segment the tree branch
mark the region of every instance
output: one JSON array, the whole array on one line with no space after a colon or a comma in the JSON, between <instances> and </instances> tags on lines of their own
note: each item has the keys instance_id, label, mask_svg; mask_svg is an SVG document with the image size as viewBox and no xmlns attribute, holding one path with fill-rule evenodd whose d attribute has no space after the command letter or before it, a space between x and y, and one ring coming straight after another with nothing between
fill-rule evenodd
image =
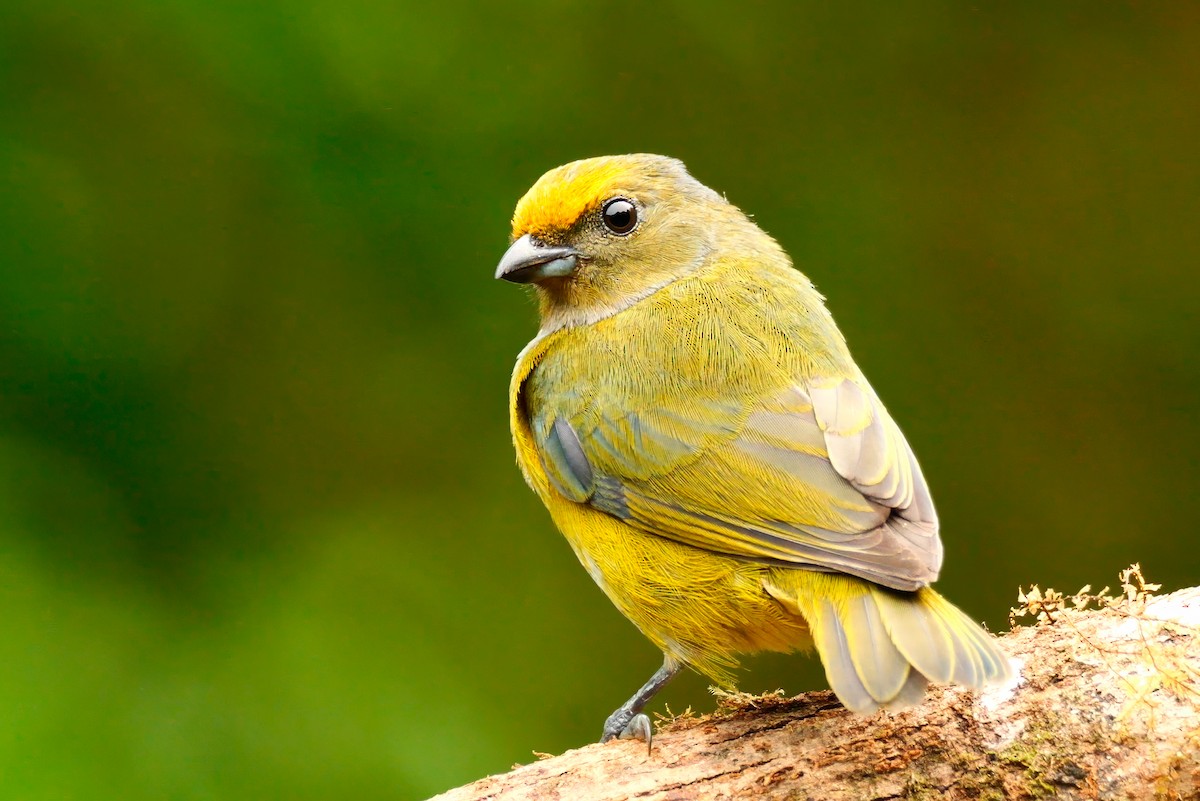
<instances>
[{"instance_id":1,"label":"tree branch","mask_svg":"<svg viewBox=\"0 0 1200 801\"><path fill-rule=\"evenodd\" d=\"M812 692L794 698L733 696L712 717L679 719L662 728L649 755L644 743L629 740L588 746L437 795L436 801L482 801L486 799L651 799L811 798L828 800L1065 798L1200 799L1200 587L1168 595L1129 600L1096 611L1052 610L1052 620L1005 634L1003 646L1021 672L1016 686L976 694L954 687L933 687L924 704L910 710L861 718L844 711L830 692Z\"/></svg>"}]
</instances>

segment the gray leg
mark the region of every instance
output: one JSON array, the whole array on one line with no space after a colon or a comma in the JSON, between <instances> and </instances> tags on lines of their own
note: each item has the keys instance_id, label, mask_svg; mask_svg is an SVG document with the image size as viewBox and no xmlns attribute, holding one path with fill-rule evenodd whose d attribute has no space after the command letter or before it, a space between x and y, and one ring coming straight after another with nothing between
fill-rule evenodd
<instances>
[{"instance_id":1,"label":"gray leg","mask_svg":"<svg viewBox=\"0 0 1200 801\"><path fill-rule=\"evenodd\" d=\"M647 703L681 670L681 666L667 657L662 667L624 704L610 715L605 723L601 742L606 742L619 737L633 737L644 740L650 745L652 734L649 718L641 712Z\"/></svg>"}]
</instances>

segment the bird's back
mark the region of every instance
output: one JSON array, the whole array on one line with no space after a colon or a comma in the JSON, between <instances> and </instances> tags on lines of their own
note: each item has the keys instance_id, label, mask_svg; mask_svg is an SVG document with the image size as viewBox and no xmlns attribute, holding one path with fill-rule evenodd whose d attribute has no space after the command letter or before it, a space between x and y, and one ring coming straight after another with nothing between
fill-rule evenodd
<instances>
[{"instance_id":1,"label":"bird's back","mask_svg":"<svg viewBox=\"0 0 1200 801\"><path fill-rule=\"evenodd\" d=\"M561 413L567 409L593 416L622 409L674 407L714 399L726 404L766 396L815 375L858 375L842 338L817 293L803 275L786 265L741 260L716 261L710 268L674 282L636 304L591 326L563 329L549 336L536 366L524 377L527 408L533 418L550 403Z\"/></svg>"}]
</instances>

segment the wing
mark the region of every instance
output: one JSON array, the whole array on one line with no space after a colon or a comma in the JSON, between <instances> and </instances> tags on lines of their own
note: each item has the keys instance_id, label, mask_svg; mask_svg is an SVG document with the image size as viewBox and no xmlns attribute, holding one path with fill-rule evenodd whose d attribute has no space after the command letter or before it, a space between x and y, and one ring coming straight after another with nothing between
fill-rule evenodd
<instances>
[{"instance_id":1,"label":"wing","mask_svg":"<svg viewBox=\"0 0 1200 801\"><path fill-rule=\"evenodd\" d=\"M583 414L558 416L553 408L539 408L530 422L542 464L554 490L577 503L585 503L645 531L709 550L742 558L855 575L892 588L912 591L936 579L942 558L936 513L919 467L902 434L864 379L811 380L750 404L714 398L697 398L684 408L649 408L611 415Z\"/></svg>"}]
</instances>

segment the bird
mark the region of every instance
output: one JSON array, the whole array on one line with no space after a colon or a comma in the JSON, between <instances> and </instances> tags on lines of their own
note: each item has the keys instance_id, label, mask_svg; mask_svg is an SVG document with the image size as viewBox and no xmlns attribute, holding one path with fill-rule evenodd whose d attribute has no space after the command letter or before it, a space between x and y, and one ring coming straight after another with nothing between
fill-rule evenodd
<instances>
[{"instance_id":1,"label":"bird","mask_svg":"<svg viewBox=\"0 0 1200 801\"><path fill-rule=\"evenodd\" d=\"M743 654L816 650L831 688L843 706L859 714L902 709L921 702L930 681L976 688L1009 680L1012 668L990 634L932 588L944 561L938 517L914 452L855 362L819 291L773 238L726 198L693 178L681 161L660 155L631 154L574 161L544 173L518 202L512 218L510 245L496 267L495 278L535 287L541 327L517 358L509 389L509 418L519 469L592 579L619 610L664 654L661 668L604 722L601 742L627 736L652 740L645 705L685 666L730 689Z\"/></svg>"}]
</instances>

